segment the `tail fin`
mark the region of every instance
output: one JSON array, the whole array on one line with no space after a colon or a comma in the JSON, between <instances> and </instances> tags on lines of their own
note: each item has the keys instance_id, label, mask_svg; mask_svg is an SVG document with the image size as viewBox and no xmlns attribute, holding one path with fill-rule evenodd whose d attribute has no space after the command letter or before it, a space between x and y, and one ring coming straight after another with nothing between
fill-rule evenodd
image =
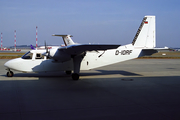
<instances>
[{"instance_id":1,"label":"tail fin","mask_svg":"<svg viewBox=\"0 0 180 120\"><path fill-rule=\"evenodd\" d=\"M156 45L156 38L155 23L155 16L145 16L142 21L140 26L133 40L132 45L134 45L136 47L154 48Z\"/></svg>"},{"instance_id":2,"label":"tail fin","mask_svg":"<svg viewBox=\"0 0 180 120\"><path fill-rule=\"evenodd\" d=\"M35 50L35 49L31 44L31 49Z\"/></svg>"},{"instance_id":3,"label":"tail fin","mask_svg":"<svg viewBox=\"0 0 180 120\"><path fill-rule=\"evenodd\" d=\"M67 46L75 44L71 38L73 36L69 35L57 35L53 34L52 36L58 36L62 37L64 42L65 46Z\"/></svg>"}]
</instances>

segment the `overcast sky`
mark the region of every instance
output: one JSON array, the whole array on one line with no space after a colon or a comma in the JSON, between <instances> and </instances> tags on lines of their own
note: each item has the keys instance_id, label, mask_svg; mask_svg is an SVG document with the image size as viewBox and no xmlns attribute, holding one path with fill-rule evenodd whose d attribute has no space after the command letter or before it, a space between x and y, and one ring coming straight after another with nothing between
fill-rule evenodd
<instances>
[{"instance_id":1,"label":"overcast sky","mask_svg":"<svg viewBox=\"0 0 180 120\"><path fill-rule=\"evenodd\" d=\"M42 45L46 39L47 44L56 45L63 44L62 38L58 37L50 36L53 34L69 34L73 35L73 40L78 43L91 43L120 44L122 45L131 43L142 20L145 15L156 15L156 36L157 46L160 47L168 46L169 47L180 47L180 0L0 0L0 30L3 34L3 46L10 46L14 45L14 30L18 31L17 32L17 45L28 45L32 44L35 45L36 41L36 26L38 26L38 44Z\"/></svg>"}]
</instances>

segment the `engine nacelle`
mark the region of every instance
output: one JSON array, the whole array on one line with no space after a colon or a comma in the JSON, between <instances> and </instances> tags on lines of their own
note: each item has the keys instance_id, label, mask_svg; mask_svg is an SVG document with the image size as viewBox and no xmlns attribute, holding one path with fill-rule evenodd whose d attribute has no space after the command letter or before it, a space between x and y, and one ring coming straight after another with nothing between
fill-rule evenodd
<instances>
[{"instance_id":1,"label":"engine nacelle","mask_svg":"<svg viewBox=\"0 0 180 120\"><path fill-rule=\"evenodd\" d=\"M71 55L68 54L64 52L57 49L53 49L49 50L49 56L52 58L61 62L63 62L67 61L71 59Z\"/></svg>"}]
</instances>

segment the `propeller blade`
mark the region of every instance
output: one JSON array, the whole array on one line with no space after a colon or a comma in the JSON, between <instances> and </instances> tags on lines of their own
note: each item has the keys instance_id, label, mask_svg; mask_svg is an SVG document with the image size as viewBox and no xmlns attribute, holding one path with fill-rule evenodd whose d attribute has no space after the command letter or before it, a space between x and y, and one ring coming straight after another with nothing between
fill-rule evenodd
<instances>
[{"instance_id":1,"label":"propeller blade","mask_svg":"<svg viewBox=\"0 0 180 120\"><path fill-rule=\"evenodd\" d=\"M48 53L48 47L46 46L46 42L45 40L45 45L46 53Z\"/></svg>"},{"instance_id":2,"label":"propeller blade","mask_svg":"<svg viewBox=\"0 0 180 120\"><path fill-rule=\"evenodd\" d=\"M48 57L50 57L50 50L48 50L48 46L46 44L46 40L45 43L46 55Z\"/></svg>"}]
</instances>

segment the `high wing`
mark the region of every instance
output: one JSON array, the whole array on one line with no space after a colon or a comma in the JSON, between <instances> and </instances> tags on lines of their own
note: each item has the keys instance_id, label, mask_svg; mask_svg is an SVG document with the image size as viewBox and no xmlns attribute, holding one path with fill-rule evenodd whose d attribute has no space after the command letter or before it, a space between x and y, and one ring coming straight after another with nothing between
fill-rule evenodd
<instances>
[{"instance_id":1,"label":"high wing","mask_svg":"<svg viewBox=\"0 0 180 120\"><path fill-rule=\"evenodd\" d=\"M66 35L54 34L51 36L57 36L62 37L65 45L64 47L61 47L57 50L62 51L63 51L69 54L73 55L77 55L87 51L93 51L102 50L115 49L119 47L121 45L112 45L96 44L78 44L74 43L72 39L70 38L74 36L70 35Z\"/></svg>"},{"instance_id":2,"label":"high wing","mask_svg":"<svg viewBox=\"0 0 180 120\"><path fill-rule=\"evenodd\" d=\"M61 47L57 50L62 51L63 51L69 54L73 55L77 55L87 51L92 51L105 50L103 51L110 49L115 49L119 47L121 45L112 45L98 44L75 44L77 45L73 45L62 47Z\"/></svg>"}]
</instances>

